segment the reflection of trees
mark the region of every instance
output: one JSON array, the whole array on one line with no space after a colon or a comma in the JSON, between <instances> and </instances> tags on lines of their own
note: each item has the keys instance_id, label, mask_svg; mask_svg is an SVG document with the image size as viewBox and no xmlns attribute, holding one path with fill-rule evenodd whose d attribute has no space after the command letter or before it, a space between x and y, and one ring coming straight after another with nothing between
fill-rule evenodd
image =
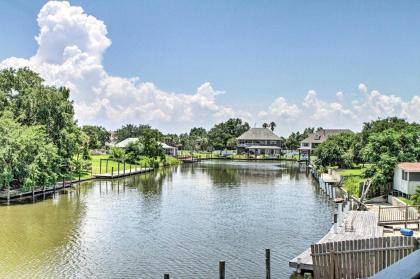
<instances>
[{"instance_id":1,"label":"reflection of trees","mask_svg":"<svg viewBox=\"0 0 420 279\"><path fill-rule=\"evenodd\" d=\"M80 202L74 202L73 198L68 196L66 192L54 197L54 199L49 199L32 204L28 204L5 207L0 207L0 213L2 217L2 224L0 227L0 246L4 248L0 256L0 278L9 278L13 277L19 278L18 274L32 273L31 267L36 266L42 267L46 261L50 261L53 259L48 258L51 252L57 250L59 246L64 246L72 240L76 234L85 213L85 204ZM16 273L14 277L12 273Z\"/></svg>"},{"instance_id":2,"label":"reflection of trees","mask_svg":"<svg viewBox=\"0 0 420 279\"><path fill-rule=\"evenodd\" d=\"M145 173L128 177L121 179L114 180L113 183L114 185L118 183L124 183L125 186L132 188L137 188L141 193L146 194L159 194L161 193L164 182L168 182L172 181L173 177L173 172L177 169L169 168L164 168L153 172Z\"/></svg>"},{"instance_id":3,"label":"reflection of trees","mask_svg":"<svg viewBox=\"0 0 420 279\"><path fill-rule=\"evenodd\" d=\"M194 174L198 169L209 176L214 185L229 186L239 185L243 183L254 183L252 182L260 183L262 180L272 184L276 179L280 179L285 175L289 175L290 180L300 180L308 175L304 172L301 172L297 163L291 162L256 162L222 161L214 161L212 162L206 162L189 167L185 167L182 169L182 173L189 173Z\"/></svg>"}]
</instances>

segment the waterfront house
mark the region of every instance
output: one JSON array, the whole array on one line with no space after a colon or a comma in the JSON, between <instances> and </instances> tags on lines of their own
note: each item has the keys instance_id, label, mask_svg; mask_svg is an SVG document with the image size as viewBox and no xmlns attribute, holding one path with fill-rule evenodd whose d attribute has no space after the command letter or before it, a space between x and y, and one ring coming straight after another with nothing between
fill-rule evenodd
<instances>
[{"instance_id":1,"label":"waterfront house","mask_svg":"<svg viewBox=\"0 0 420 279\"><path fill-rule=\"evenodd\" d=\"M420 162L413 163L411 162L403 162L398 164L395 168L394 173L393 185L393 189L397 194L401 194L408 197L416 193L417 186L420 186Z\"/></svg>"},{"instance_id":2,"label":"waterfront house","mask_svg":"<svg viewBox=\"0 0 420 279\"><path fill-rule=\"evenodd\" d=\"M132 137L134 138L128 138L114 145L117 147L122 148L126 148L128 145L139 142L139 138ZM159 143L165 151L166 154L172 156L177 156L177 147L174 147L169 145L165 143L159 142Z\"/></svg>"},{"instance_id":3,"label":"waterfront house","mask_svg":"<svg viewBox=\"0 0 420 279\"><path fill-rule=\"evenodd\" d=\"M299 151L299 160L308 160L311 153L315 150L318 145L327 140L329 136L345 133L354 133L349 129L321 129L311 134L308 137L301 141Z\"/></svg>"},{"instance_id":4,"label":"waterfront house","mask_svg":"<svg viewBox=\"0 0 420 279\"><path fill-rule=\"evenodd\" d=\"M274 132L267 128L252 128L247 131L237 138L237 153L241 154L245 153L258 155L261 154L276 156L280 154L282 142L281 138L277 136Z\"/></svg>"}]
</instances>

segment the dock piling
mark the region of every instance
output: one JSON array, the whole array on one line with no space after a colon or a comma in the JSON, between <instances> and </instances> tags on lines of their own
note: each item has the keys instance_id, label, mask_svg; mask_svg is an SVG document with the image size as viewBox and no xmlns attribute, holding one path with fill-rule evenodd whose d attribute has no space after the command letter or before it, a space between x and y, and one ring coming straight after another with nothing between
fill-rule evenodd
<instances>
[{"instance_id":1,"label":"dock piling","mask_svg":"<svg viewBox=\"0 0 420 279\"><path fill-rule=\"evenodd\" d=\"M266 261L266 279L271 279L271 275L270 260L270 249L266 249L265 251Z\"/></svg>"},{"instance_id":2,"label":"dock piling","mask_svg":"<svg viewBox=\"0 0 420 279\"><path fill-rule=\"evenodd\" d=\"M164 279L170 279L170 277L169 273L165 273L164 275Z\"/></svg>"},{"instance_id":3,"label":"dock piling","mask_svg":"<svg viewBox=\"0 0 420 279\"><path fill-rule=\"evenodd\" d=\"M219 261L219 279L225 279L225 261Z\"/></svg>"}]
</instances>

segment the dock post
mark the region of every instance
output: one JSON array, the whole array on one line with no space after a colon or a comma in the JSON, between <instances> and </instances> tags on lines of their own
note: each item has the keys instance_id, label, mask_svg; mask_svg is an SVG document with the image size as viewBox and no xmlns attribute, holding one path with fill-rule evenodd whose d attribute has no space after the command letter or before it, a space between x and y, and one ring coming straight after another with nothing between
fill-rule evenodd
<instances>
[{"instance_id":1,"label":"dock post","mask_svg":"<svg viewBox=\"0 0 420 279\"><path fill-rule=\"evenodd\" d=\"M338 217L337 213L334 213L334 220L333 218L334 224L334 233L337 233L337 221Z\"/></svg>"},{"instance_id":2,"label":"dock post","mask_svg":"<svg viewBox=\"0 0 420 279\"><path fill-rule=\"evenodd\" d=\"M118 160L118 175L119 177L120 169L120 162Z\"/></svg>"},{"instance_id":3,"label":"dock post","mask_svg":"<svg viewBox=\"0 0 420 279\"><path fill-rule=\"evenodd\" d=\"M165 273L164 275L164 279L170 279L170 277L169 273Z\"/></svg>"},{"instance_id":4,"label":"dock post","mask_svg":"<svg viewBox=\"0 0 420 279\"><path fill-rule=\"evenodd\" d=\"M123 166L123 173L125 176L125 170L126 164L124 159Z\"/></svg>"},{"instance_id":5,"label":"dock post","mask_svg":"<svg viewBox=\"0 0 420 279\"><path fill-rule=\"evenodd\" d=\"M62 189L66 188L65 187L65 179L63 175L62 185Z\"/></svg>"},{"instance_id":6,"label":"dock post","mask_svg":"<svg viewBox=\"0 0 420 279\"><path fill-rule=\"evenodd\" d=\"M266 261L266 279L271 279L271 275L270 260L270 249L266 249L265 251Z\"/></svg>"},{"instance_id":7,"label":"dock post","mask_svg":"<svg viewBox=\"0 0 420 279\"><path fill-rule=\"evenodd\" d=\"M34 186L32 186L32 198L34 202L35 193L34 192Z\"/></svg>"},{"instance_id":8,"label":"dock post","mask_svg":"<svg viewBox=\"0 0 420 279\"><path fill-rule=\"evenodd\" d=\"M99 172L101 175L101 169L102 163L102 159L100 159L100 172Z\"/></svg>"},{"instance_id":9,"label":"dock post","mask_svg":"<svg viewBox=\"0 0 420 279\"><path fill-rule=\"evenodd\" d=\"M225 279L225 261L219 261L219 279Z\"/></svg>"},{"instance_id":10,"label":"dock post","mask_svg":"<svg viewBox=\"0 0 420 279\"><path fill-rule=\"evenodd\" d=\"M111 170L111 176L113 179L114 173L114 167L112 167Z\"/></svg>"},{"instance_id":11,"label":"dock post","mask_svg":"<svg viewBox=\"0 0 420 279\"><path fill-rule=\"evenodd\" d=\"M104 173L108 173L108 161L110 160L106 159L106 172Z\"/></svg>"},{"instance_id":12,"label":"dock post","mask_svg":"<svg viewBox=\"0 0 420 279\"><path fill-rule=\"evenodd\" d=\"M408 205L406 205L405 212L405 227L407 230L408 216Z\"/></svg>"},{"instance_id":13,"label":"dock post","mask_svg":"<svg viewBox=\"0 0 420 279\"><path fill-rule=\"evenodd\" d=\"M338 203L337 214L338 214L337 221L339 226L341 227L341 223L343 218L342 217L342 210L343 206L342 203Z\"/></svg>"},{"instance_id":14,"label":"dock post","mask_svg":"<svg viewBox=\"0 0 420 279\"><path fill-rule=\"evenodd\" d=\"M7 196L7 205L10 205L10 183L8 183Z\"/></svg>"}]
</instances>

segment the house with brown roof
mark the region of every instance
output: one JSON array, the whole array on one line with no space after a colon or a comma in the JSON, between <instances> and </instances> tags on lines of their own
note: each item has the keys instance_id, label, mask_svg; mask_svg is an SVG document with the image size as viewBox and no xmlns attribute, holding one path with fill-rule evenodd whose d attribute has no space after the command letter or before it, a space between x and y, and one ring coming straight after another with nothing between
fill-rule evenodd
<instances>
[{"instance_id":1,"label":"house with brown roof","mask_svg":"<svg viewBox=\"0 0 420 279\"><path fill-rule=\"evenodd\" d=\"M301 141L299 151L299 160L309 160L309 157L312 152L316 149L318 145L325 141L331 136L346 133L354 133L349 129L321 129L311 134L308 137Z\"/></svg>"},{"instance_id":2,"label":"house with brown roof","mask_svg":"<svg viewBox=\"0 0 420 279\"><path fill-rule=\"evenodd\" d=\"M393 190L398 193L409 197L410 196L416 193L416 189L420 184L420 162L403 162L398 164L395 168L394 173L393 186Z\"/></svg>"},{"instance_id":3,"label":"house with brown roof","mask_svg":"<svg viewBox=\"0 0 420 279\"><path fill-rule=\"evenodd\" d=\"M237 153L241 154L245 153L258 155L260 154L271 155L276 156L280 154L282 142L281 138L277 136L274 132L267 128L252 128L247 131L237 138Z\"/></svg>"}]
</instances>

